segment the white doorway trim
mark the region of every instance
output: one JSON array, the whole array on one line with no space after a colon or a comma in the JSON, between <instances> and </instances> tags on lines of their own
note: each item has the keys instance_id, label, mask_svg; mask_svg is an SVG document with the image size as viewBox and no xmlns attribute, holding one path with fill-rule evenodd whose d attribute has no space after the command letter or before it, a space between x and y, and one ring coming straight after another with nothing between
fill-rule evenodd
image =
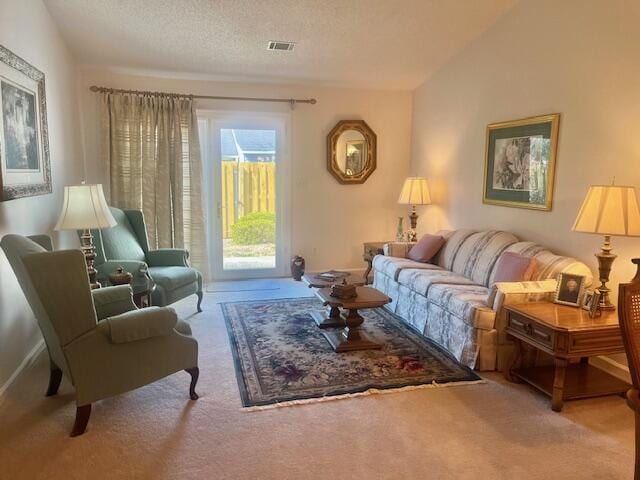
<instances>
[{"instance_id":1,"label":"white doorway trim","mask_svg":"<svg viewBox=\"0 0 640 480\"><path fill-rule=\"evenodd\" d=\"M231 280L289 276L289 260L291 256L291 215L292 179L291 148L291 117L290 113L214 110L197 110L204 178L203 191L207 225L207 244L209 252L209 263L212 280ZM276 130L276 257L276 268L262 269L225 270L223 266L220 206L222 201L219 181L221 176L220 149L220 136L219 132L221 128L250 129L272 129Z\"/></svg>"}]
</instances>

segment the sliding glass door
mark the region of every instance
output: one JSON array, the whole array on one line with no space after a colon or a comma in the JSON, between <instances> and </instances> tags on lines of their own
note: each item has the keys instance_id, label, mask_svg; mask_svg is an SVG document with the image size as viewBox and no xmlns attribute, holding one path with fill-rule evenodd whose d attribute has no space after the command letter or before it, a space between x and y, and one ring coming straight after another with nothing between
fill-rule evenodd
<instances>
[{"instance_id":1,"label":"sliding glass door","mask_svg":"<svg viewBox=\"0 0 640 480\"><path fill-rule=\"evenodd\" d=\"M206 189L209 208L209 236L211 267L214 279L238 279L285 275L289 256L288 200L289 194L288 129L288 116L277 114L258 114L219 112L200 112L200 133L208 185Z\"/></svg>"}]
</instances>

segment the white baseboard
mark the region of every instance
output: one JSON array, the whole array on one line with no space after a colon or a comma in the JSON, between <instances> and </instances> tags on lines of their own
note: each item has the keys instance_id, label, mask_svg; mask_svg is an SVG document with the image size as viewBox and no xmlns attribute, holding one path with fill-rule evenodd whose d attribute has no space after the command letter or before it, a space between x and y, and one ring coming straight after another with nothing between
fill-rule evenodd
<instances>
[{"instance_id":1,"label":"white baseboard","mask_svg":"<svg viewBox=\"0 0 640 480\"><path fill-rule=\"evenodd\" d=\"M630 372L628 366L620 363L608 357L604 356L597 357L592 357L589 359L589 363L594 366L624 381L631 383Z\"/></svg>"},{"instance_id":2,"label":"white baseboard","mask_svg":"<svg viewBox=\"0 0 640 480\"><path fill-rule=\"evenodd\" d=\"M32 364L39 354L44 350L45 346L44 339L41 339L32 349L26 356L18 367L5 383L0 387L0 405L4 399L4 395L7 390L23 370Z\"/></svg>"}]
</instances>

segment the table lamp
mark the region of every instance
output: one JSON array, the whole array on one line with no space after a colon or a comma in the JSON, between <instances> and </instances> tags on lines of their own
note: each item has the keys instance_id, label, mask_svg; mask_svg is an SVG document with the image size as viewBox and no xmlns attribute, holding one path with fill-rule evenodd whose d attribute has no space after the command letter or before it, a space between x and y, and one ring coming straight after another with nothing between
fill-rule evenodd
<instances>
[{"instance_id":1,"label":"table lamp","mask_svg":"<svg viewBox=\"0 0 640 480\"><path fill-rule=\"evenodd\" d=\"M409 177L405 179L398 201L399 204L412 205L412 210L409 216L411 225L411 229L409 233L409 241L413 242L417 241L417 236L416 232L418 216L416 210L416 205L427 205L431 204L431 200L427 180L422 177Z\"/></svg>"},{"instance_id":2,"label":"table lamp","mask_svg":"<svg viewBox=\"0 0 640 480\"><path fill-rule=\"evenodd\" d=\"M58 220L54 228L56 231L63 230L82 230L81 241L81 249L85 257L91 289L100 288L101 284L95 280L97 272L94 266L94 261L96 256L91 229L100 229L113 227L117 224L108 207L101 184L88 185L84 183L80 185L65 186L63 207Z\"/></svg>"},{"instance_id":3,"label":"table lamp","mask_svg":"<svg viewBox=\"0 0 640 480\"><path fill-rule=\"evenodd\" d=\"M606 285L609 279L612 263L618 255L612 254L611 236L640 236L640 210L635 187L629 186L618 186L613 184L608 186L598 185L590 186L574 224L572 230L577 232L594 233L604 235L604 242L599 253L594 254L598 258L600 286L597 290L601 293L600 308L606 310L611 310L615 309L609 298L610 289Z\"/></svg>"}]
</instances>

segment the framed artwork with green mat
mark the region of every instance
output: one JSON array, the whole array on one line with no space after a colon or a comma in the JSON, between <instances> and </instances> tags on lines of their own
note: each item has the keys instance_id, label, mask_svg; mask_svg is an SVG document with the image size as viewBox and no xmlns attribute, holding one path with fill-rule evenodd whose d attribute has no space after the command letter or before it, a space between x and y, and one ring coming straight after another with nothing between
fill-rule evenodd
<instances>
[{"instance_id":1,"label":"framed artwork with green mat","mask_svg":"<svg viewBox=\"0 0 640 480\"><path fill-rule=\"evenodd\" d=\"M560 113L540 116L492 124L488 125L486 147L483 194L483 203L503 206L550 211L552 207L554 181Z\"/></svg>"}]
</instances>

